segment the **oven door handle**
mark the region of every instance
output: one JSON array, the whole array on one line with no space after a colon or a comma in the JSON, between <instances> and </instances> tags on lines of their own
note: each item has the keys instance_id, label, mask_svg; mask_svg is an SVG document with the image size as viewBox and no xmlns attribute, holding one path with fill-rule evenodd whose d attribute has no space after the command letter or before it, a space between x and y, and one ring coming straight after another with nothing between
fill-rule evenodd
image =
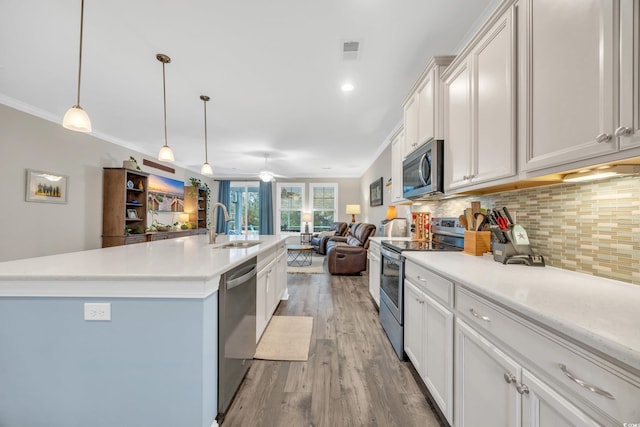
<instances>
[{"instance_id":1,"label":"oven door handle","mask_svg":"<svg viewBox=\"0 0 640 427\"><path fill-rule=\"evenodd\" d=\"M390 259L400 262L402 261L401 256L399 253L393 252L381 247L381 255Z\"/></svg>"}]
</instances>

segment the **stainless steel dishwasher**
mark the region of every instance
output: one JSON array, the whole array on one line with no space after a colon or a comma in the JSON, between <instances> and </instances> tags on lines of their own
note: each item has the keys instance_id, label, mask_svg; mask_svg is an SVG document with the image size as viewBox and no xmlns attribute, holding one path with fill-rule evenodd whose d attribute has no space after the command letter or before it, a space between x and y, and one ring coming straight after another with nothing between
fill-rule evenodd
<instances>
[{"instance_id":1,"label":"stainless steel dishwasher","mask_svg":"<svg viewBox=\"0 0 640 427\"><path fill-rule=\"evenodd\" d=\"M220 282L218 301L218 412L216 419L221 423L240 385L250 366L255 354L256 346L256 283L257 263L255 257L222 275Z\"/></svg>"}]
</instances>

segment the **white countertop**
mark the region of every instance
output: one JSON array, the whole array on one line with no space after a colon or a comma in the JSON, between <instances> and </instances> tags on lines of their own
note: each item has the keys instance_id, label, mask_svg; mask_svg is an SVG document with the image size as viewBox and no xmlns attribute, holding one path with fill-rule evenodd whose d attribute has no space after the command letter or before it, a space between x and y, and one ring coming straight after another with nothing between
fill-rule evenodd
<instances>
[{"instance_id":1,"label":"white countertop","mask_svg":"<svg viewBox=\"0 0 640 427\"><path fill-rule=\"evenodd\" d=\"M0 263L0 296L103 296L201 298L206 297L217 290L220 275L231 268L285 240L286 236L274 235L252 236L218 236L217 244L232 240L259 240L261 244L245 249L213 249L209 242L209 235L198 235L151 242L10 261Z\"/></svg>"},{"instance_id":2,"label":"white countertop","mask_svg":"<svg viewBox=\"0 0 640 427\"><path fill-rule=\"evenodd\" d=\"M542 268L519 265L504 265L493 260L492 256L473 256L457 252L421 252L405 251L402 255L457 283L475 291L525 317L535 321L607 355L636 369L636 374L640 373L640 286L547 266Z\"/></svg>"}]
</instances>

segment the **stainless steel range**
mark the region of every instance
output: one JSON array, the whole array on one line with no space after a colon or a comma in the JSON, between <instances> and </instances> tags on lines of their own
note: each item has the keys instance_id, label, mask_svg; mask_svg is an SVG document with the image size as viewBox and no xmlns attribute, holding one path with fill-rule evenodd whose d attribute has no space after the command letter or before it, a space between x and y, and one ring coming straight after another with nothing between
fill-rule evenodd
<instances>
[{"instance_id":1,"label":"stainless steel range","mask_svg":"<svg viewBox=\"0 0 640 427\"><path fill-rule=\"evenodd\" d=\"M404 360L403 330L404 318L403 308L404 286L404 262L403 251L461 251L464 246L464 228L460 227L456 218L434 218L431 222L432 239L425 242L405 240L383 240L381 244L381 263L382 261L380 288L380 306L379 315L380 321L396 353L400 359Z\"/></svg>"}]
</instances>

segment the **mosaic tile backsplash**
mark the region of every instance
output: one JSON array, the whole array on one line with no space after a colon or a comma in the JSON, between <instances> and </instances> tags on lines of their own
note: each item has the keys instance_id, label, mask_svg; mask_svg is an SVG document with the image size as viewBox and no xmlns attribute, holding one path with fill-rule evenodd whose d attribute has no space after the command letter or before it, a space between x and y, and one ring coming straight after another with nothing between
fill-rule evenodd
<instances>
[{"instance_id":1,"label":"mosaic tile backsplash","mask_svg":"<svg viewBox=\"0 0 640 427\"><path fill-rule=\"evenodd\" d=\"M483 209L507 206L515 221L526 228L534 252L544 255L547 265L627 282L640 285L640 177L621 177L599 182L583 183L566 183L530 189L518 190L482 196L467 196L428 204L433 216L458 216L475 200L481 201Z\"/></svg>"}]
</instances>

